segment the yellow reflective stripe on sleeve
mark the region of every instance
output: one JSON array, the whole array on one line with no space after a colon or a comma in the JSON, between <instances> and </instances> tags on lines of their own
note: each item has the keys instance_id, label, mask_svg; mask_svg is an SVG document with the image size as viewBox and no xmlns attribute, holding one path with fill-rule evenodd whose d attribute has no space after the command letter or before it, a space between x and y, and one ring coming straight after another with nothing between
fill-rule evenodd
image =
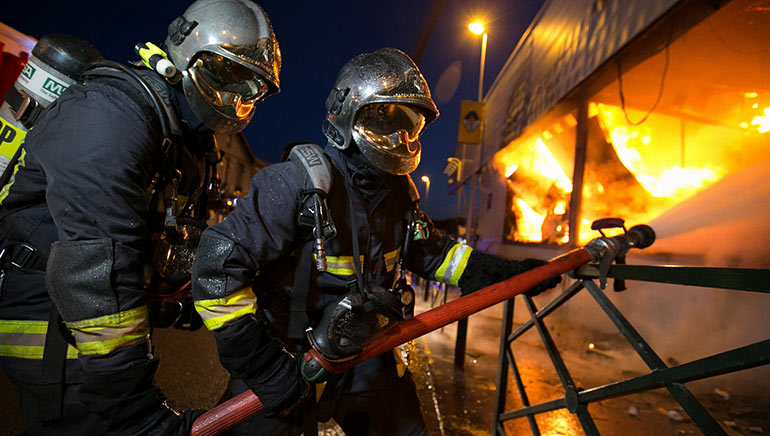
<instances>
[{"instance_id":1,"label":"yellow reflective stripe on sleeve","mask_svg":"<svg viewBox=\"0 0 770 436\"><path fill-rule=\"evenodd\" d=\"M0 356L27 359L42 359L43 357L48 321L10 320L0 320ZM67 355L67 359L76 359L78 352L76 348L68 344Z\"/></svg>"},{"instance_id":2,"label":"yellow reflective stripe on sleeve","mask_svg":"<svg viewBox=\"0 0 770 436\"><path fill-rule=\"evenodd\" d=\"M395 266L400 258L400 253L401 249L400 247L393 251L384 254L385 263L386 269L388 272L392 271Z\"/></svg>"},{"instance_id":3,"label":"yellow reflective stripe on sleeve","mask_svg":"<svg viewBox=\"0 0 770 436\"><path fill-rule=\"evenodd\" d=\"M353 260L353 256L327 256L327 272L337 275L349 276L355 274L355 268ZM393 270L398 261L401 249L400 248L384 254L385 266L387 271L389 272ZM364 255L360 255L361 264L363 269Z\"/></svg>"},{"instance_id":4,"label":"yellow reflective stripe on sleeve","mask_svg":"<svg viewBox=\"0 0 770 436\"><path fill-rule=\"evenodd\" d=\"M449 251L442 263L435 273L435 279L438 281L455 286L456 286L466 267L468 259L472 250L468 245L460 244L455 244Z\"/></svg>"},{"instance_id":5,"label":"yellow reflective stripe on sleeve","mask_svg":"<svg viewBox=\"0 0 770 436\"><path fill-rule=\"evenodd\" d=\"M145 341L149 334L148 312L146 306L141 306L136 308L105 316L67 323L67 325L72 331L76 341L78 350L85 355L100 355L107 354L117 349Z\"/></svg>"},{"instance_id":6,"label":"yellow reflective stripe on sleeve","mask_svg":"<svg viewBox=\"0 0 770 436\"><path fill-rule=\"evenodd\" d=\"M355 274L355 268L353 258L353 256L327 256L327 272L336 275L350 276ZM360 260L363 269L364 256L360 254Z\"/></svg>"},{"instance_id":7,"label":"yellow reflective stripe on sleeve","mask_svg":"<svg viewBox=\"0 0 770 436\"><path fill-rule=\"evenodd\" d=\"M249 314L255 314L257 309L257 299L250 286L220 299L200 300L195 302L195 306L196 310L209 330L214 330L226 324Z\"/></svg>"},{"instance_id":8,"label":"yellow reflective stripe on sleeve","mask_svg":"<svg viewBox=\"0 0 770 436\"><path fill-rule=\"evenodd\" d=\"M17 163L14 167L13 173L11 175L7 184L2 187L2 190L0 190L0 205L8 195L11 187L14 183L16 174L20 168L25 166L25 162L26 150L22 148L19 159Z\"/></svg>"}]
</instances>

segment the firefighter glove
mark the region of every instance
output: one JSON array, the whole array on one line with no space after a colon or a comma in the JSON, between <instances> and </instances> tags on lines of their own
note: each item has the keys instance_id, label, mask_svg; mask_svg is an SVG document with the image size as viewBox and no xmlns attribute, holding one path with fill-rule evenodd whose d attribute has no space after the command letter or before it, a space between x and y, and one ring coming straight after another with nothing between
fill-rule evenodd
<instances>
[{"instance_id":1,"label":"firefighter glove","mask_svg":"<svg viewBox=\"0 0 770 436\"><path fill-rule=\"evenodd\" d=\"M482 252L474 249L470 254L466 268L458 282L462 295L466 295L490 285L504 280L533 268L543 265L548 262L539 259L509 260ZM535 296L548 289L552 288L562 281L560 276L544 281L527 292L528 296Z\"/></svg>"},{"instance_id":2,"label":"firefighter glove","mask_svg":"<svg viewBox=\"0 0 770 436\"><path fill-rule=\"evenodd\" d=\"M530 296L535 296L558 285L562 280L561 276L557 276L546 280L542 282L525 293ZM528 258L520 262L514 261L509 261L512 263L518 263L519 271L512 274L511 276L522 273L522 272L547 264L548 262L540 259Z\"/></svg>"},{"instance_id":3,"label":"firefighter glove","mask_svg":"<svg viewBox=\"0 0 770 436\"><path fill-rule=\"evenodd\" d=\"M290 409L300 401L308 390L307 385L300 372L299 366L293 355L284 350L280 343L269 335L263 322L253 317L246 317L214 331L221 362L233 377L242 379L259 398L264 407L266 417L276 416Z\"/></svg>"}]
</instances>

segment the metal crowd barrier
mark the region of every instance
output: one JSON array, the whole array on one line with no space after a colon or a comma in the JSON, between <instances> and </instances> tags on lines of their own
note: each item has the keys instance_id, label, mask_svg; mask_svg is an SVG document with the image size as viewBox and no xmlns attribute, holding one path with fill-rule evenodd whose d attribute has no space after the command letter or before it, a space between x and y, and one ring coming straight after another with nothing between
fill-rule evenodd
<instances>
[{"instance_id":1,"label":"metal crowd barrier","mask_svg":"<svg viewBox=\"0 0 770 436\"><path fill-rule=\"evenodd\" d=\"M493 414L494 420L491 435L505 435L504 423L512 419L526 417L533 435L541 435L534 415L563 408L576 415L586 435L592 436L600 434L587 408L588 404L612 398L665 387L697 427L706 435L728 435L725 431L687 388L685 383L764 365L770 364L770 339L674 366L668 367L593 280L599 277L599 265L591 264L579 268L575 275L579 279L564 292L541 309L537 309L531 297L522 294L523 301L532 317L513 332L514 298L506 301L504 307ZM542 320L584 288L586 289L650 369L651 373L587 389L577 388L549 333ZM730 291L746 291L770 293L770 270L725 268L661 266L612 265L607 276L618 279L718 288ZM555 368L565 392L562 398L534 405L530 404L512 349L513 342L532 327L536 328ZM512 411L505 411L509 367L515 382L523 407Z\"/></svg>"}]
</instances>

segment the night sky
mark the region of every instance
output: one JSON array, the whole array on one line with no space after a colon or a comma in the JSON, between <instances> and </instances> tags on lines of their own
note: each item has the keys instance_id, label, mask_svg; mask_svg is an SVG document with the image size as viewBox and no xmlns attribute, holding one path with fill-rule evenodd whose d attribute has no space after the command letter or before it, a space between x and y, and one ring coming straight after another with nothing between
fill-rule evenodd
<instances>
[{"instance_id":1,"label":"night sky","mask_svg":"<svg viewBox=\"0 0 770 436\"><path fill-rule=\"evenodd\" d=\"M312 1L264 0L259 3L271 19L282 53L281 92L258 105L253 121L244 131L256 156L268 162L278 162L283 147L292 142L305 141L327 144L320 128L325 115L324 102L342 65L357 54L385 47L396 47L412 55L432 5L432 0L356 1ZM430 86L441 114L422 136L422 162L412 176L424 198L426 185L419 178L426 174L431 181L428 203L423 199L421 206L434 220L450 218L455 214L457 197L447 195L447 176L440 171L455 148L460 101L477 99L481 37L470 33L466 26L473 18L480 17L487 23L488 41L484 87L486 93L544 0L445 0L442 10L419 65ZM188 2L135 0L128 2L56 2L49 0L13 2L13 8L5 8L0 22L37 39L49 33L69 33L90 41L108 58L119 61L133 61L138 59L132 50L136 42L149 41L159 44L165 39L167 25L187 8ZM448 80L448 86L438 86L440 77L453 63L462 70L457 88Z\"/></svg>"}]
</instances>

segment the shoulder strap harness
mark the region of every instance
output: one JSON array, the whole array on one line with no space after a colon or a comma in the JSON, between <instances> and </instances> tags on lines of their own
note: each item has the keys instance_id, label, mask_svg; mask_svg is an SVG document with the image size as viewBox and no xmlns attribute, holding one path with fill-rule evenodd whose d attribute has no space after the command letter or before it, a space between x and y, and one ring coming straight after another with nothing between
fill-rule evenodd
<instances>
[{"instance_id":1,"label":"shoulder strap harness","mask_svg":"<svg viewBox=\"0 0 770 436\"><path fill-rule=\"evenodd\" d=\"M300 259L294 280L293 293L291 301L288 331L289 338L293 340L302 340L309 323L307 312L307 301L310 287L311 271L310 262L306 261L313 255L317 271L325 271L327 266L324 244L324 240L332 238L336 235L336 229L328 212L326 201L332 182L332 176L331 167L322 150L317 144L307 143L294 146L289 153L288 160L303 170L306 175L303 188L300 194L300 210L298 218L298 224L301 229L312 230L311 238L304 243L300 252Z\"/></svg>"}]
</instances>

